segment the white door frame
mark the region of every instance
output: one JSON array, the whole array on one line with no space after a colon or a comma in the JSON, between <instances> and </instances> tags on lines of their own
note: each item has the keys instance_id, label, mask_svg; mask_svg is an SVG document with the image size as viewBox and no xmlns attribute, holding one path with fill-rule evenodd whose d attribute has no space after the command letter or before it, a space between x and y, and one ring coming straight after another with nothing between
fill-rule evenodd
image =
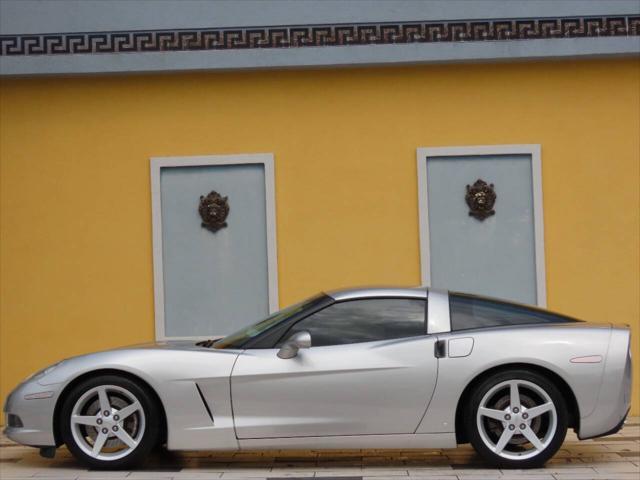
<instances>
[{"instance_id":1,"label":"white door frame","mask_svg":"<svg viewBox=\"0 0 640 480\"><path fill-rule=\"evenodd\" d=\"M534 228L537 305L541 307L546 307L546 286L544 234L541 158L541 146L537 144L522 144L518 145L500 145L449 147L430 147L417 149L417 164L419 215L421 272L422 285L431 285L430 245L427 179L427 158L432 157L446 157L525 154L531 156L532 174Z\"/></svg>"},{"instance_id":2,"label":"white door frame","mask_svg":"<svg viewBox=\"0 0 640 480\"><path fill-rule=\"evenodd\" d=\"M274 161L272 153L257 153L255 154L218 155L172 157L151 157L150 166L152 208L154 291L155 323L155 332L156 340L174 340L212 338L211 336L197 337L166 337L165 332L164 284L163 268L161 187L160 182L162 168L219 165L264 164L265 185L266 227L269 313L279 310L276 228L275 193Z\"/></svg>"}]
</instances>

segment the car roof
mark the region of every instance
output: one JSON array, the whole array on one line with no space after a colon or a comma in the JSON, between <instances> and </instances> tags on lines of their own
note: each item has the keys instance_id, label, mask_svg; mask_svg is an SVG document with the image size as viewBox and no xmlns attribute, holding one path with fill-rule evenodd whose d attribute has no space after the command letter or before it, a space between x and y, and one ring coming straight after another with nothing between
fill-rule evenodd
<instances>
[{"instance_id":1,"label":"car roof","mask_svg":"<svg viewBox=\"0 0 640 480\"><path fill-rule=\"evenodd\" d=\"M325 293L337 301L360 299L368 298L391 297L400 297L409 298L426 299L428 294L428 289L425 287L363 287L359 288L354 288L334 290Z\"/></svg>"}]
</instances>

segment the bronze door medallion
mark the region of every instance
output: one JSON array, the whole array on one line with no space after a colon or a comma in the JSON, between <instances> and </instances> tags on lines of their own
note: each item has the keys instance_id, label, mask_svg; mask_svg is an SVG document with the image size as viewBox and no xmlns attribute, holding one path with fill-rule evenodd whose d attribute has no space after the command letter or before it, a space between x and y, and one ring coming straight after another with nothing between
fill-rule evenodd
<instances>
[{"instance_id":1,"label":"bronze door medallion","mask_svg":"<svg viewBox=\"0 0 640 480\"><path fill-rule=\"evenodd\" d=\"M202 220L201 226L215 233L220 229L227 226L226 220L230 210L228 202L228 197L222 197L217 191L212 191L206 196L200 196L199 206L198 210Z\"/></svg>"},{"instance_id":2,"label":"bronze door medallion","mask_svg":"<svg viewBox=\"0 0 640 480\"><path fill-rule=\"evenodd\" d=\"M468 185L466 187L466 193L465 200L470 210L469 215L481 221L485 220L486 218L495 214L495 210L493 210L497 196L494 190L494 184L488 184L479 178L472 186Z\"/></svg>"}]
</instances>

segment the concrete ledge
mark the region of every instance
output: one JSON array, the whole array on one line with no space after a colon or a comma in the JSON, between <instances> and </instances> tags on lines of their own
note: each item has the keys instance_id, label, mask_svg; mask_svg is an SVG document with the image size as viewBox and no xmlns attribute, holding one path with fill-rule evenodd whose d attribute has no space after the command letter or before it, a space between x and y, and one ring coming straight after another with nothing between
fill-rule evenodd
<instances>
[{"instance_id":1,"label":"concrete ledge","mask_svg":"<svg viewBox=\"0 0 640 480\"><path fill-rule=\"evenodd\" d=\"M213 71L276 68L303 68L390 65L413 65L464 62L480 62L582 58L614 56L640 56L640 37L612 37L606 38L542 39L505 42L467 42L429 44L373 45L334 47L313 47L298 49L267 49L263 49L224 51L192 51L104 54L42 55L13 57L9 56L0 57L0 76L60 75L118 73Z\"/></svg>"}]
</instances>

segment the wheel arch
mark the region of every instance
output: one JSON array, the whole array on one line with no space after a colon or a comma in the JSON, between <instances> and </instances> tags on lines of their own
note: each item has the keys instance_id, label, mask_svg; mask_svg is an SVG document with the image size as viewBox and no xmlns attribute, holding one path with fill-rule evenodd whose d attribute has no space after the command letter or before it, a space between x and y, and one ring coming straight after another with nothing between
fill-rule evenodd
<instances>
[{"instance_id":1,"label":"wheel arch","mask_svg":"<svg viewBox=\"0 0 640 480\"><path fill-rule=\"evenodd\" d=\"M568 426L577 431L579 428L579 421L580 419L577 400L573 391L566 381L559 375L555 372L545 367L538 365L526 363L511 363L494 367L484 371L475 376L466 386L458 401L456 409L455 424L456 440L458 444L467 443L469 442L464 422L464 416L465 408L468 404L475 387L487 378L495 374L506 371L517 369L529 370L542 375L554 383L561 393L567 404L569 420Z\"/></svg>"},{"instance_id":2,"label":"wheel arch","mask_svg":"<svg viewBox=\"0 0 640 480\"><path fill-rule=\"evenodd\" d=\"M158 406L162 416L161 421L161 433L160 438L162 443L166 442L167 436L167 418L164 406L159 396L153 387L147 382L139 376L123 370L115 369L98 369L85 372L70 381L64 388L58 397L54 410L53 419L53 430L56 446L62 445L62 438L60 430L60 419L63 403L71 390L80 383L89 378L104 375L114 375L126 378L137 383L149 393Z\"/></svg>"}]
</instances>

